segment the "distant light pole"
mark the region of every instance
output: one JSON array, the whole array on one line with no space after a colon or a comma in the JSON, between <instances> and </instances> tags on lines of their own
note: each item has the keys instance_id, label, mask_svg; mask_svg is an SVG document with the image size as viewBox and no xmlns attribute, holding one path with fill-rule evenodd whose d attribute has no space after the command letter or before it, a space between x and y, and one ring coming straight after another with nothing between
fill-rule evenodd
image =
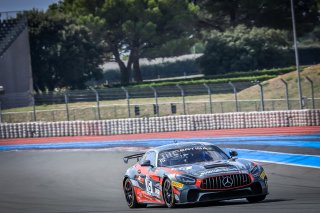
<instances>
[{"instance_id":1,"label":"distant light pole","mask_svg":"<svg viewBox=\"0 0 320 213\"><path fill-rule=\"evenodd\" d=\"M296 65L297 71L298 85L299 101L300 105L300 109L303 109L302 96L301 84L300 73L299 58L297 44L296 32L295 19L294 6L294 2L295 1L291 0L291 12L292 16L293 34L294 41L295 55Z\"/></svg>"}]
</instances>

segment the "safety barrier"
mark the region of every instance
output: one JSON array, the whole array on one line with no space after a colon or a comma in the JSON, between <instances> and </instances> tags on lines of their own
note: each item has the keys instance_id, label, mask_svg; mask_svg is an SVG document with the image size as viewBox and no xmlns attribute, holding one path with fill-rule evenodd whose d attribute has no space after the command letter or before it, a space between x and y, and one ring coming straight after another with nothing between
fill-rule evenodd
<instances>
[{"instance_id":1,"label":"safety barrier","mask_svg":"<svg viewBox=\"0 0 320 213\"><path fill-rule=\"evenodd\" d=\"M193 115L170 116L162 117L152 117L121 119L89 121L72 121L50 122L7 123L0 123L0 138L15 138L38 137L80 136L92 136L107 135L130 134L162 132L185 131L207 130L222 129L247 128L289 127L294 126L320 126L320 110L293 110L289 111L276 111L254 112L225 113Z\"/></svg>"}]
</instances>

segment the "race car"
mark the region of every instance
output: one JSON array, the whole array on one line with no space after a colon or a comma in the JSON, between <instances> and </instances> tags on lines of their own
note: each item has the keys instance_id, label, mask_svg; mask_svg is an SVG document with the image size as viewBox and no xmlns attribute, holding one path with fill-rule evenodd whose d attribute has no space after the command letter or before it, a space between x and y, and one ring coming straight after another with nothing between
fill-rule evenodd
<instances>
[{"instance_id":1,"label":"race car","mask_svg":"<svg viewBox=\"0 0 320 213\"><path fill-rule=\"evenodd\" d=\"M131 159L137 159L138 162L128 169L124 175L123 184L123 188L127 204L130 208L145 207L149 204L161 204L171 208L178 204L226 200L232 199L245 198L250 202L258 202L265 199L268 192L267 176L262 166L254 162L236 158L238 152L234 151L230 151L229 155L218 147L209 143L195 142L190 142L186 143L175 143L158 147L151 149L146 152L123 157L124 162L127 163Z\"/></svg>"}]
</instances>

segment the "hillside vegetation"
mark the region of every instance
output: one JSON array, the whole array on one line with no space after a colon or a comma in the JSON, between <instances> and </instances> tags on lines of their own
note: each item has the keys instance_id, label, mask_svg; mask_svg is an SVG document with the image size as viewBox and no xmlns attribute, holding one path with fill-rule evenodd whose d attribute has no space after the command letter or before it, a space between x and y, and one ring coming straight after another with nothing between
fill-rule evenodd
<instances>
[{"instance_id":1,"label":"hillside vegetation","mask_svg":"<svg viewBox=\"0 0 320 213\"><path fill-rule=\"evenodd\" d=\"M206 83L209 84L228 83L229 81L234 82L243 82L258 81L262 82L276 77L283 74L291 72L296 68L292 66L290 67L278 68L266 69L242 72L232 72L224 74L218 74L205 76L201 76L192 78L184 79L169 79L153 82L149 82L134 84L130 87L135 87L142 88L152 86L156 87L161 86L175 85L177 84L181 85L200 84ZM306 66L302 66L301 69L308 67Z\"/></svg>"},{"instance_id":2,"label":"hillside vegetation","mask_svg":"<svg viewBox=\"0 0 320 213\"><path fill-rule=\"evenodd\" d=\"M262 82L264 90L264 94L265 98L270 99L285 98L285 88L284 84L279 80L282 79L288 82L289 98L298 98L297 74L298 72L294 71L289 73L281 75L266 81ZM304 78L307 76L313 81L315 97L320 99L320 65L315 65L306 68L302 70L301 75L302 94L305 97L311 98L311 94L310 83ZM242 91L238 94L240 99L252 99L259 98L259 88L257 85L246 89Z\"/></svg>"}]
</instances>

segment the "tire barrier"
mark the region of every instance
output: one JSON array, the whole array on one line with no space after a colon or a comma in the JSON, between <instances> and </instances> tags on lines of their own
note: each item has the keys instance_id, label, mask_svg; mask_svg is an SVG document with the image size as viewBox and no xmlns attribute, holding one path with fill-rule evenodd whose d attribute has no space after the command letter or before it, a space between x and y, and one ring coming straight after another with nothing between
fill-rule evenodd
<instances>
[{"instance_id":1,"label":"tire barrier","mask_svg":"<svg viewBox=\"0 0 320 213\"><path fill-rule=\"evenodd\" d=\"M254 112L224 113L216 114L184 115L177 116L155 117L134 118L124 119L88 121L72 121L50 122L7 123L0 123L0 138L4 139L9 138L49 137L72 136L96 136L107 135L148 133L163 132L187 131L244 128L257 128L280 127L305 126L320 126L320 110L314 110L308 109L306 110L278 111Z\"/></svg>"}]
</instances>

